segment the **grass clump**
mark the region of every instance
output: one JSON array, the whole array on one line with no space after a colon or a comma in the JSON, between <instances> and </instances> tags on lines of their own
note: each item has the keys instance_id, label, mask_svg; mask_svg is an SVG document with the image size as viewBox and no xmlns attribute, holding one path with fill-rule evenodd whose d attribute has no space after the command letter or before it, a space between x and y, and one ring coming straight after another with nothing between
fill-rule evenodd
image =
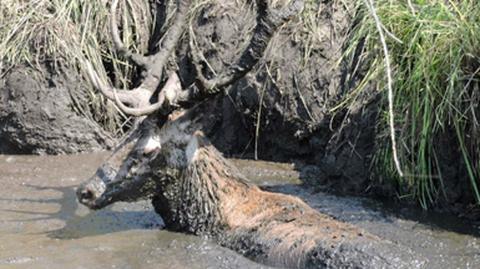
<instances>
[{"instance_id":1,"label":"grass clump","mask_svg":"<svg viewBox=\"0 0 480 269\"><path fill-rule=\"evenodd\" d=\"M449 165L438 161L441 155L454 162L462 162L476 203L480 203L480 140L479 125L480 113L479 107L480 96L479 85L480 74L480 5L474 0L457 1L431 0L402 1L386 0L376 0L375 6L386 33L394 77L394 121L396 130L399 158L406 176L398 177L393 161L388 126L388 117L387 112L381 113L378 128L377 146L373 166L379 178L394 179L398 186L399 196L417 199L424 208L436 203L438 199L444 192L444 168ZM354 99L374 82L380 89L384 89L386 84L385 78L384 57L376 27L365 1L359 1L357 23L352 31L351 42L345 54L351 56L361 48L363 52L359 57L368 64L365 77L356 89L345 99L345 104Z\"/></svg>"}]
</instances>

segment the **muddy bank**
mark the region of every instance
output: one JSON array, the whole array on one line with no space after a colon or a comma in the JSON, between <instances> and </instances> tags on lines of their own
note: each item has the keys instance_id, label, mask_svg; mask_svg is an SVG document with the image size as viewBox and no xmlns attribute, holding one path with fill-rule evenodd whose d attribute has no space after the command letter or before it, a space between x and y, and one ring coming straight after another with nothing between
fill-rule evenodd
<instances>
[{"instance_id":1,"label":"muddy bank","mask_svg":"<svg viewBox=\"0 0 480 269\"><path fill-rule=\"evenodd\" d=\"M229 88L225 96L212 101L212 112L215 125L210 136L223 153L234 156L257 156L262 159L275 160L302 159L318 164L323 157L317 156L315 152L324 150L330 139L332 131L327 127L330 119L328 106L339 98L346 89L343 85L346 67L336 64L342 53L342 46L349 29L354 10L334 1L308 2L303 13L283 27L273 39L264 57L252 72ZM39 62L39 66L31 67L19 66L5 73L0 80L0 90L2 97L0 120L4 121L2 151L8 153L70 153L108 146L108 141L97 127L85 122L90 117L86 108L91 100L85 94L85 89L92 86L74 70L68 70L66 66L54 66L48 62ZM234 1L223 3L212 1L198 10L196 19L192 21L197 43L206 59L211 72L215 73L225 69L237 58L240 50L247 43L255 22L254 8L250 7L247 1ZM188 50L187 40L183 40L177 51L176 59L183 86L192 84L195 75ZM78 115L74 109L76 101L87 115ZM233 34L241 32L246 35ZM65 138L59 136L63 132ZM57 96L59 101L54 102Z\"/></svg>"},{"instance_id":2,"label":"muddy bank","mask_svg":"<svg viewBox=\"0 0 480 269\"><path fill-rule=\"evenodd\" d=\"M88 85L84 79L72 70L58 68L53 70L45 65L43 70L25 66L19 66L6 72L0 82L0 152L14 154L60 154L82 152L90 152L112 147L114 142L112 136L104 131L89 115L89 111L82 109L88 101L86 94Z\"/></svg>"},{"instance_id":3,"label":"muddy bank","mask_svg":"<svg viewBox=\"0 0 480 269\"><path fill-rule=\"evenodd\" d=\"M371 173L371 162L375 148L376 124L381 103L381 95L374 86L360 95L348 109L331 110L357 85L362 76L362 64L356 59L342 59L355 11L352 4L340 3L336 1L314 1L306 4L304 12L280 29L279 33L273 37L264 57L250 73L226 90L225 96L212 100L212 129L209 136L215 146L228 156L276 161L296 161L305 175L305 181L340 193L360 195L370 193L394 196L396 187L381 183L379 188L372 188L377 182ZM233 34L232 29L236 32L248 32L255 23L253 11L246 12L242 3L229 3L220 7L216 4L205 5L195 21L195 37L209 64L207 68L213 73L226 68L237 58L236 49L248 40L242 35ZM186 44L177 53L180 57L178 63L182 70L192 70L180 74L184 84L192 83L191 78L195 76L187 55Z\"/></svg>"},{"instance_id":4,"label":"muddy bank","mask_svg":"<svg viewBox=\"0 0 480 269\"><path fill-rule=\"evenodd\" d=\"M330 145L338 122L332 119L329 107L339 100L348 89L345 83L347 73L346 66L337 63L341 57L344 43L351 25L353 10L334 1L315 1L306 5L304 12L292 21L280 29L278 34L273 37L264 57L251 72L228 89L225 97L215 100L217 126L210 135L216 146L225 153L233 156L254 157L267 160L278 160L301 159L309 163L320 164L324 158L326 148ZM255 23L253 11L246 14L241 4L230 3L220 9L215 5L205 6L196 22L196 39L203 51L211 69L218 71L224 69L237 57L235 48L241 47L247 38L232 33L231 29L241 32L248 32ZM184 74L183 80L187 81L193 74ZM309 20L315 20L315 25L310 29ZM179 63L186 65L186 60ZM307 28L312 31L306 33Z\"/></svg>"},{"instance_id":5,"label":"muddy bank","mask_svg":"<svg viewBox=\"0 0 480 269\"><path fill-rule=\"evenodd\" d=\"M388 134L379 126L386 104L383 90L375 85L371 85L342 108L337 108L352 92L363 77L370 61L361 56L367 49L360 44L351 58L342 58L349 41L349 34L354 24L355 10L352 3L347 4L336 1L314 1L306 4L304 12L290 23L284 26L272 40L265 55L254 70L227 90L225 97L212 101L214 127L209 135L214 144L226 155L276 161L296 161L305 181L314 186L340 194L365 195L399 201L419 206L416 198L396 199L400 195L413 196L407 183L387 177L380 171L386 171L390 167L381 167L381 162L374 163L374 155L388 147ZM206 5L195 20L196 38L209 64L206 68L214 73L227 67L236 58L235 49L246 41L243 35L232 34L231 28L238 32L248 32L254 23L252 14L243 10L241 3L231 3L223 5ZM442 193L431 199L430 208L439 211L447 211L476 219L480 218L467 170L453 131L447 129L441 140L432 142L440 147L436 150L438 166L443 182L433 178L433 186ZM188 56L179 58L179 64L185 70L190 70ZM184 72L181 79L187 84L194 73ZM179 51L179 55L185 55L185 49ZM313 26L308 23L312 21L316 22Z\"/></svg>"},{"instance_id":6,"label":"muddy bank","mask_svg":"<svg viewBox=\"0 0 480 269\"><path fill-rule=\"evenodd\" d=\"M250 261L238 254L214 244L207 239L160 230L163 222L153 211L148 201L131 204L122 203L98 212L90 212L85 207L78 205L72 187L91 175L107 154L90 154L58 157L0 156L0 180L4 186L0 191L0 267L15 268L102 268L114 266L124 268L269 268ZM407 247L427 258L427 263L422 268L475 268L480 262L480 224L469 223L444 215L440 215L396 207L386 208L373 200L337 196L321 193L302 187L298 175L290 165L273 164L265 162L234 161L253 181L264 185L271 190L292 194L300 197L317 210L365 229L371 233L391 241L403 247Z\"/></svg>"}]
</instances>

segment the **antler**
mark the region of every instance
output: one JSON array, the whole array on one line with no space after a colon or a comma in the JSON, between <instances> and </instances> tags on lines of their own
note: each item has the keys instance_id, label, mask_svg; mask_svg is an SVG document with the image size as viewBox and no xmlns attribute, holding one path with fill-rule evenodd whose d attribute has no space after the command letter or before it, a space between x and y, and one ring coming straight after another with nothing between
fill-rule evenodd
<instances>
[{"instance_id":1,"label":"antler","mask_svg":"<svg viewBox=\"0 0 480 269\"><path fill-rule=\"evenodd\" d=\"M92 83L101 93L114 102L124 113L136 116L141 116L149 114L163 107L168 106L173 103L177 91L181 90L179 79L175 73L171 74L167 82L160 92L157 103L150 104L150 99L158 87L161 81L163 69L169 57L173 52L185 28L187 13L190 7L192 0L183 0L177 1L177 9L173 23L160 46L160 50L156 53L150 56L145 56L131 52L126 47L121 40L118 30L116 15L116 10L118 6L118 0L113 0L111 7L111 15L110 20L111 32L115 49L122 55L133 61L133 62L147 71L140 86L132 90L119 90L114 87L108 86L102 82L90 63L86 62L87 72ZM129 104L131 107L124 105Z\"/></svg>"},{"instance_id":2,"label":"antler","mask_svg":"<svg viewBox=\"0 0 480 269\"><path fill-rule=\"evenodd\" d=\"M117 51L147 71L140 86L132 90L120 90L104 84L94 70L91 64L87 63L87 72L94 86L102 92L108 99L112 100L124 113L136 116L143 116L160 109L166 114L170 112L173 105L200 99L219 93L220 89L233 83L250 71L263 55L272 36L281 25L297 14L303 9L304 0L292 0L284 7L279 10L269 7L268 0L256 0L257 12L257 24L249 44L234 65L216 77L208 79L203 75L200 65L200 53L194 44L193 37L193 30L190 26L190 44L192 58L197 74L197 80L200 84L200 91L195 87L191 87L187 90L182 90L179 78L175 72L171 73L167 81L160 92L156 103L150 105L150 99L157 89L161 81L163 69L168 59L175 49L185 27L187 14L193 0L177 0L177 8L173 23L163 39L158 52L150 56L139 55L128 50L121 40L116 19L116 11L118 4L118 0L113 0L111 8L111 27L113 42Z\"/></svg>"},{"instance_id":3,"label":"antler","mask_svg":"<svg viewBox=\"0 0 480 269\"><path fill-rule=\"evenodd\" d=\"M284 7L278 10L270 7L267 0L256 0L257 16L257 23L249 44L235 64L231 66L225 71L214 78L208 79L203 75L200 65L200 53L194 43L193 34L193 30L190 26L190 34L191 38L189 43L193 60L197 75L197 79L200 83L203 89L203 95L209 95L216 94L220 89L233 83L250 71L262 57L268 45L270 40L279 27L303 10L304 4L304 0L292 0Z\"/></svg>"}]
</instances>

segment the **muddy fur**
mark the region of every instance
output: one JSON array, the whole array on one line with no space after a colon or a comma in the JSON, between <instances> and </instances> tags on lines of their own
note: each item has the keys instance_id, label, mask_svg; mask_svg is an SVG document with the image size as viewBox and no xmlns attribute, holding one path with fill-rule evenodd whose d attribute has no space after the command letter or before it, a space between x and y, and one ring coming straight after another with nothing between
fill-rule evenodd
<instances>
[{"instance_id":1,"label":"muddy fur","mask_svg":"<svg viewBox=\"0 0 480 269\"><path fill-rule=\"evenodd\" d=\"M292 196L264 191L248 181L208 140L200 130L206 127L195 111L203 108L198 106L190 111L173 116L160 130L160 137L164 138L161 150L149 165L153 171L153 180L158 182L157 190L152 202L156 210L164 219L168 229L212 237L221 244L266 264L291 268L409 268L422 264L423 260L407 249L398 246L355 227L335 220L311 208L301 200Z\"/></svg>"},{"instance_id":2,"label":"muddy fur","mask_svg":"<svg viewBox=\"0 0 480 269\"><path fill-rule=\"evenodd\" d=\"M186 165L176 164L177 167L183 167L184 171L167 172L169 181L163 184L153 200L153 204L157 212L163 217L168 229L212 237L222 245L228 247L256 260L271 265L292 268L409 268L422 264L423 260L409 251L348 224L342 223L316 211L299 199L289 195L267 192L248 182L208 141L201 132L196 132L184 150L189 151L195 146L194 156L179 159L187 161ZM165 168L172 165L156 163L155 167L160 168L155 174L160 178L165 178ZM158 158L164 162L168 157Z\"/></svg>"}]
</instances>

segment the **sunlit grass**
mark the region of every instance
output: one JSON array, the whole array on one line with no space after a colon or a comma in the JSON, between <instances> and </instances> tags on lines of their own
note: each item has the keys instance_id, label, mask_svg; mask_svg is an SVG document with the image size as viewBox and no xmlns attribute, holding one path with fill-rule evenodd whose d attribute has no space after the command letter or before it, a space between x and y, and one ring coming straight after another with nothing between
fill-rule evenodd
<instances>
[{"instance_id":1,"label":"sunlit grass","mask_svg":"<svg viewBox=\"0 0 480 269\"><path fill-rule=\"evenodd\" d=\"M435 203L443 191L443 176L437 158L442 147L456 147L461 154L459 162L463 162L469 177L472 191L478 202L480 198L478 188L480 172L479 143L480 139L478 118L480 114L478 107L479 102L480 40L480 7L477 1L451 1L435 0L413 1L410 7L407 1L380 0L374 1L383 25L387 31L387 40L394 71L394 108L396 133L398 137L398 150L403 168L406 173L406 177L399 177L394 168L387 124L388 115L384 111L378 123L377 149L373 166L379 178L396 180L400 196L417 199L424 208ZM369 64L366 78L344 101L343 105L347 105L363 90L372 85L367 82L374 82L386 96L383 57L376 28L363 1L360 1L357 24L352 33L351 42L345 56L351 56L356 48L364 43L363 61ZM447 142L445 138L454 138Z\"/></svg>"}]
</instances>

